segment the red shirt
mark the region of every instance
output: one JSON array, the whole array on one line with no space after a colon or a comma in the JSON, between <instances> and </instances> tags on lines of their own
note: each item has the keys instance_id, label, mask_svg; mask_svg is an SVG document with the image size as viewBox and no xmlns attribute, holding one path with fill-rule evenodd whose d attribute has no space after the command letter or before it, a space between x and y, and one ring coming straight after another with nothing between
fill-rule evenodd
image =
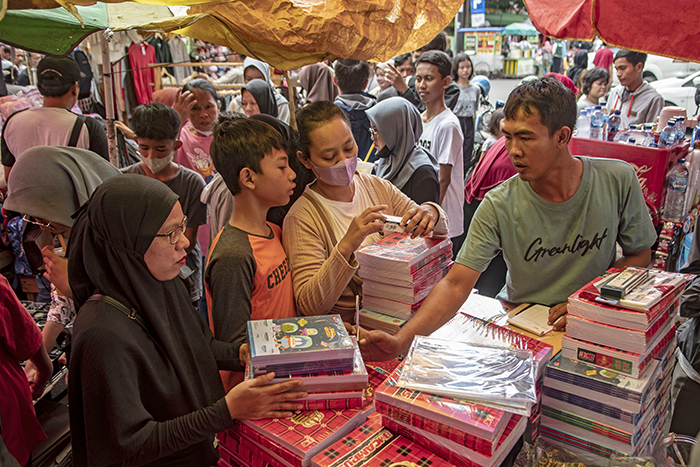
<instances>
[{"instance_id":1,"label":"red shirt","mask_svg":"<svg viewBox=\"0 0 700 467\"><path fill-rule=\"evenodd\" d=\"M474 200L481 201L488 192L508 179L517 173L510 159L505 146L505 137L501 137L484 155L478 163L472 175L465 184L465 202L470 203Z\"/></svg>"},{"instance_id":2,"label":"red shirt","mask_svg":"<svg viewBox=\"0 0 700 467\"><path fill-rule=\"evenodd\" d=\"M20 303L4 276L0 276L0 413L2 427L2 438L8 450L21 465L26 465L29 460L31 450L46 437L36 417L28 381L19 363L35 355L42 342L42 334L30 315Z\"/></svg>"},{"instance_id":3,"label":"red shirt","mask_svg":"<svg viewBox=\"0 0 700 467\"><path fill-rule=\"evenodd\" d=\"M606 47L599 49L596 53L593 62L596 67L602 68L609 72L609 68L613 63L613 58L614 56L612 50Z\"/></svg>"}]
</instances>

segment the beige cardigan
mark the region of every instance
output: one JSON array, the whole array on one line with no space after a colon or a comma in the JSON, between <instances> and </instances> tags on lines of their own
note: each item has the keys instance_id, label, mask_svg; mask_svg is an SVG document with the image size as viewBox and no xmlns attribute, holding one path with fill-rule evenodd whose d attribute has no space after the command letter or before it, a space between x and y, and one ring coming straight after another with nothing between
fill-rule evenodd
<instances>
[{"instance_id":1,"label":"beige cardigan","mask_svg":"<svg viewBox=\"0 0 700 467\"><path fill-rule=\"evenodd\" d=\"M298 311L303 315L340 314L345 322L353 322L355 303L353 288L350 283L359 266L353 254L349 264L332 241L331 235L316 209L306 197L302 196L297 200L288 213L283 224L283 243L291 265L294 294ZM386 205L390 208L384 214L402 216L406 211L418 205L388 181L375 176L356 173L354 179L356 183L361 183L366 187L373 205ZM440 217L434 229L435 235L446 237L449 229L447 216L440 206L434 203L426 203L437 209ZM357 276L355 290L361 295L361 280ZM331 214L323 205L319 204L329 219Z\"/></svg>"}]
</instances>

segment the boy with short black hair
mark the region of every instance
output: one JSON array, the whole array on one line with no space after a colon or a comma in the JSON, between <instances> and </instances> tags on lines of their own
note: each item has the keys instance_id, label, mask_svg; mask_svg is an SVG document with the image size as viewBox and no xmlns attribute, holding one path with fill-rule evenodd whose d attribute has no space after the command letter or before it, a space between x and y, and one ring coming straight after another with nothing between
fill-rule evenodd
<instances>
[{"instance_id":1,"label":"boy with short black hair","mask_svg":"<svg viewBox=\"0 0 700 467\"><path fill-rule=\"evenodd\" d=\"M125 168L121 172L144 175L163 182L177 195L187 220L187 224L184 234L189 241L186 262L179 273L188 289L191 300L196 308L202 294L202 253L197 237L198 227L207 223L207 206L199 201L205 185L203 178L195 172L174 162L175 155L182 144L178 139L180 124L180 117L174 109L161 103L154 103L137 107L134 111L131 121L131 128L135 135L134 139L138 146L142 161Z\"/></svg>"},{"instance_id":2,"label":"boy with short black hair","mask_svg":"<svg viewBox=\"0 0 700 467\"><path fill-rule=\"evenodd\" d=\"M239 119L220 123L215 127L211 150L214 163L234 198L233 209L230 219L211 244L205 270L205 280L210 326L215 337L221 341L233 343L238 352L246 340L246 327L249 320L288 318L296 315L289 264L281 242L281 228L265 220L270 208L287 204L295 186L296 173L290 168L284 137L275 129L266 123L252 119ZM241 362L240 371L222 371L221 375L226 391L242 381L245 362Z\"/></svg>"},{"instance_id":3,"label":"boy with short black hair","mask_svg":"<svg viewBox=\"0 0 700 467\"><path fill-rule=\"evenodd\" d=\"M422 54L416 63L415 85L421 99L425 104L427 110L422 114L423 130L419 144L436 157L440 165L440 205L448 214L450 229L448 236L453 240L454 254L459 251L461 243L454 240L461 236L464 230L463 219L464 191L462 145L463 136L458 119L445 103L444 92L451 82L452 63L446 53L437 51L429 51Z\"/></svg>"},{"instance_id":4,"label":"boy with short black hair","mask_svg":"<svg viewBox=\"0 0 700 467\"><path fill-rule=\"evenodd\" d=\"M334 63L334 82L338 87L340 93L333 102L347 113L351 123L351 129L358 148L358 156L362 161L375 162L377 158L375 149L369 131L370 123L365 111L377 104L375 97L363 91L367 85L370 75L370 68L366 61L339 59Z\"/></svg>"}]
</instances>

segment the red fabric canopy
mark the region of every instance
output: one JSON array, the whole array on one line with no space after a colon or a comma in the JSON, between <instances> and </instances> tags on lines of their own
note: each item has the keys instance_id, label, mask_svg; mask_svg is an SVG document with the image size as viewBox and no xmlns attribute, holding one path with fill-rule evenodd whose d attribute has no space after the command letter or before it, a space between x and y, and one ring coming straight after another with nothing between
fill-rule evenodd
<instances>
[{"instance_id":1,"label":"red fabric canopy","mask_svg":"<svg viewBox=\"0 0 700 467\"><path fill-rule=\"evenodd\" d=\"M687 60L700 61L700 27L697 22L700 17L700 1L695 0L525 0L530 19L535 27L545 36L565 39L592 40L596 35L611 46Z\"/></svg>"}]
</instances>

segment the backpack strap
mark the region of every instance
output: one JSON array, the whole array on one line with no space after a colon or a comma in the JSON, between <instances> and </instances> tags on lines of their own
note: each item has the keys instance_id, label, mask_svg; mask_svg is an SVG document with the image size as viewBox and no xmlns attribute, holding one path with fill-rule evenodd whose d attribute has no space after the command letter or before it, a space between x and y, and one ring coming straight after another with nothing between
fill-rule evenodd
<instances>
[{"instance_id":1,"label":"backpack strap","mask_svg":"<svg viewBox=\"0 0 700 467\"><path fill-rule=\"evenodd\" d=\"M119 301L109 296L100 294L94 294L86 301L100 301L118 310L128 317L131 320L136 322L145 331L147 335L153 339L152 334L150 330L144 321L139 315L137 310L134 308L129 309Z\"/></svg>"},{"instance_id":2,"label":"backpack strap","mask_svg":"<svg viewBox=\"0 0 700 467\"><path fill-rule=\"evenodd\" d=\"M70 136L67 146L72 147L77 147L78 140L83 126L85 122L87 117L83 115L77 115L77 117Z\"/></svg>"}]
</instances>

